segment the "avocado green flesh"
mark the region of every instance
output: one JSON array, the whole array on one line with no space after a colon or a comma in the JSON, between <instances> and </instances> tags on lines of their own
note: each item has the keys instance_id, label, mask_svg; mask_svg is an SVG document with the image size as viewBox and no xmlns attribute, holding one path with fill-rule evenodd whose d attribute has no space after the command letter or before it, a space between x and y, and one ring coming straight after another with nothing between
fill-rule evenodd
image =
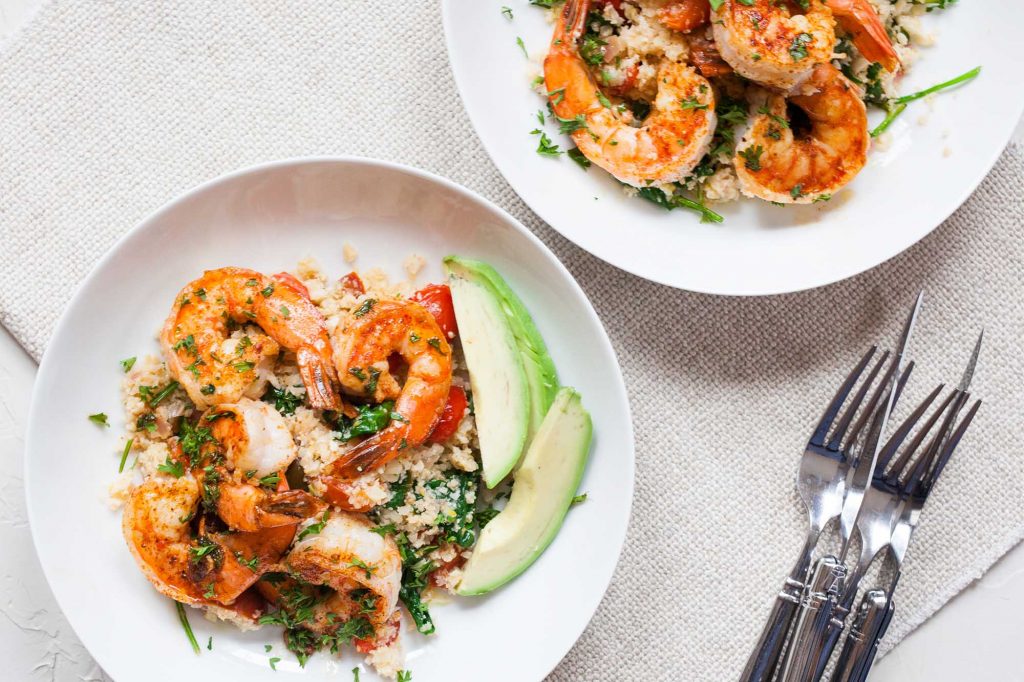
<instances>
[{"instance_id":1,"label":"avocado green flesh","mask_svg":"<svg viewBox=\"0 0 1024 682\"><path fill-rule=\"evenodd\" d=\"M544 552L560 529L581 480L590 450L592 427L590 416L582 406L579 393L566 386L558 392L515 475L511 496L506 507L482 530L473 552L465 567L457 592L464 595L483 594L503 585L522 573Z\"/></svg>"},{"instance_id":2,"label":"avocado green flesh","mask_svg":"<svg viewBox=\"0 0 1024 682\"><path fill-rule=\"evenodd\" d=\"M485 282L500 299L505 313L521 354L530 394L530 417L527 435L528 443L539 427L551 404L559 387L557 372L545 344L528 311L520 299L495 269L487 263L450 255L444 261L448 272L466 278Z\"/></svg>"},{"instance_id":3,"label":"avocado green flesh","mask_svg":"<svg viewBox=\"0 0 1024 682\"><path fill-rule=\"evenodd\" d=\"M520 351L500 298L486 280L449 268L449 283L462 347L469 373L482 463L482 476L487 487L493 488L513 469L519 460L526 442L530 416L530 391Z\"/></svg>"}]
</instances>

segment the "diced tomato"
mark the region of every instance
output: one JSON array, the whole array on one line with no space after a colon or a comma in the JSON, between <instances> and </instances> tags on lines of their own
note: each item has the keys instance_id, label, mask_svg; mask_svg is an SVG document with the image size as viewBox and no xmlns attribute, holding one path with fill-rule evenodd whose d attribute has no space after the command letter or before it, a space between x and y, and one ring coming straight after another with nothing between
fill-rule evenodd
<instances>
[{"instance_id":1,"label":"diced tomato","mask_svg":"<svg viewBox=\"0 0 1024 682\"><path fill-rule=\"evenodd\" d=\"M294 291L296 293L307 299L311 296L306 286L299 280L288 272L281 272L272 276L272 279Z\"/></svg>"},{"instance_id":2,"label":"diced tomato","mask_svg":"<svg viewBox=\"0 0 1024 682\"><path fill-rule=\"evenodd\" d=\"M448 577L451 571L461 566L465 563L465 559L459 554L454 559L442 563L433 571L430 574L428 579L431 585L438 588L443 588Z\"/></svg>"},{"instance_id":3,"label":"diced tomato","mask_svg":"<svg viewBox=\"0 0 1024 682\"><path fill-rule=\"evenodd\" d=\"M455 433L468 407L467 397L463 389L457 386L451 386L448 397L441 416L427 440L433 443L444 443Z\"/></svg>"},{"instance_id":4,"label":"diced tomato","mask_svg":"<svg viewBox=\"0 0 1024 682\"><path fill-rule=\"evenodd\" d=\"M368 512L374 505L372 501L366 500L361 503L353 499L350 486L344 482L337 479L331 476L325 476L320 479L324 484L325 489L324 494L324 499L328 502L346 511L361 512Z\"/></svg>"},{"instance_id":5,"label":"diced tomato","mask_svg":"<svg viewBox=\"0 0 1024 682\"><path fill-rule=\"evenodd\" d=\"M429 284L412 295L411 299L426 308L433 316L448 339L454 338L458 331L451 295L450 288L445 284Z\"/></svg>"},{"instance_id":6,"label":"diced tomato","mask_svg":"<svg viewBox=\"0 0 1024 682\"><path fill-rule=\"evenodd\" d=\"M609 92L615 95L621 95L626 93L635 85L638 78L639 68L638 63L634 63L626 67L624 74L622 83L612 86L606 88Z\"/></svg>"},{"instance_id":7,"label":"diced tomato","mask_svg":"<svg viewBox=\"0 0 1024 682\"><path fill-rule=\"evenodd\" d=\"M709 0L677 0L658 10L657 17L660 23L672 30L687 33L707 24L710 20L711 10Z\"/></svg>"},{"instance_id":8,"label":"diced tomato","mask_svg":"<svg viewBox=\"0 0 1024 682\"><path fill-rule=\"evenodd\" d=\"M365 286L357 272L352 271L339 280L342 288L356 295L361 295L365 294Z\"/></svg>"}]
</instances>

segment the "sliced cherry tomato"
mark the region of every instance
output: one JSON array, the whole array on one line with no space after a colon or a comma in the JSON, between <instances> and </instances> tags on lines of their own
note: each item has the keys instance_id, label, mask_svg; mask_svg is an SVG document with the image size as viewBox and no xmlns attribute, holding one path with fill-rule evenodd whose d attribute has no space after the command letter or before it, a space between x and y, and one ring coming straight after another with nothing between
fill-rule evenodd
<instances>
[{"instance_id":1,"label":"sliced cherry tomato","mask_svg":"<svg viewBox=\"0 0 1024 682\"><path fill-rule=\"evenodd\" d=\"M339 280L342 288L356 295L360 295L365 294L365 286L357 272L352 271Z\"/></svg>"},{"instance_id":2,"label":"sliced cherry tomato","mask_svg":"<svg viewBox=\"0 0 1024 682\"><path fill-rule=\"evenodd\" d=\"M463 389L457 386L452 386L446 403L441 416L427 440L433 443L442 443L448 440L456 431L468 407L467 397Z\"/></svg>"},{"instance_id":3,"label":"sliced cherry tomato","mask_svg":"<svg viewBox=\"0 0 1024 682\"><path fill-rule=\"evenodd\" d=\"M272 279L292 290L308 300L310 296L308 289L302 282L288 272L281 272L272 276Z\"/></svg>"},{"instance_id":4,"label":"sliced cherry tomato","mask_svg":"<svg viewBox=\"0 0 1024 682\"><path fill-rule=\"evenodd\" d=\"M339 480L331 476L325 476L320 479L325 484L324 499L343 510L364 513L369 511L374 506L372 501L366 501L362 503L353 499L351 494L353 491L351 485L345 482Z\"/></svg>"},{"instance_id":5,"label":"sliced cherry tomato","mask_svg":"<svg viewBox=\"0 0 1024 682\"><path fill-rule=\"evenodd\" d=\"M410 298L424 307L431 313L446 336L450 339L458 334L458 330L451 295L450 288L445 284L429 284L413 294Z\"/></svg>"},{"instance_id":6,"label":"sliced cherry tomato","mask_svg":"<svg viewBox=\"0 0 1024 682\"><path fill-rule=\"evenodd\" d=\"M687 33L707 24L710 20L711 10L709 0L676 0L658 11L657 15L658 21L671 30Z\"/></svg>"}]
</instances>

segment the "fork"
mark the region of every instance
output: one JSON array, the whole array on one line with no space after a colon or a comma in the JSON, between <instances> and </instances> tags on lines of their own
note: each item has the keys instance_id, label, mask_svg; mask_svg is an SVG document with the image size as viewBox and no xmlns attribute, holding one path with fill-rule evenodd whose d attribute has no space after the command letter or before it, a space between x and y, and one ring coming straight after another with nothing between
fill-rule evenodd
<instances>
[{"instance_id":1,"label":"fork","mask_svg":"<svg viewBox=\"0 0 1024 682\"><path fill-rule=\"evenodd\" d=\"M892 465L888 466L910 431L901 427L892 437L881 455L871 488L900 504L898 510L888 515L890 522L887 544L895 567L893 578L887 590L871 590L863 597L856 619L842 651L832 678L833 682L859 682L865 678L873 662L880 639L885 633L895 608L893 594L901 574L901 568L911 534L918 524L923 507L938 479L981 405L981 401L976 401L963 419L956 423L956 419L971 397L967 392L979 353L982 339L980 335L959 387L942 402L925 425ZM941 417L941 425L915 462L914 457ZM936 398L941 387L930 395L916 412L923 412ZM855 583L848 586L847 609L851 604L857 587ZM826 656L819 666L819 676L828 660Z\"/></svg>"},{"instance_id":2,"label":"fork","mask_svg":"<svg viewBox=\"0 0 1024 682\"><path fill-rule=\"evenodd\" d=\"M794 616L801 601L814 549L825 526L842 513L850 464L838 446L890 353L885 352L876 363L837 423L839 412L877 351L877 346L872 346L845 379L828 405L821 419L815 428L802 456L796 482L797 491L808 513L808 533L797 560L778 595L757 643L740 677L740 682L768 682L774 675ZM881 396L877 389L870 401L870 413ZM860 419L854 426L854 431L859 433L867 421ZM894 362L884 377L889 378L895 369ZM909 374L908 370L901 379L901 385Z\"/></svg>"}]
</instances>

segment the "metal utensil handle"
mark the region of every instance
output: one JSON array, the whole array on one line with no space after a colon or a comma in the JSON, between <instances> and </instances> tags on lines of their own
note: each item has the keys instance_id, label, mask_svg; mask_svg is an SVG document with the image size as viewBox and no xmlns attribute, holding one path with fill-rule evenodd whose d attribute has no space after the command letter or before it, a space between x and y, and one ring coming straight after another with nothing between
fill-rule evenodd
<instances>
[{"instance_id":1,"label":"metal utensil handle","mask_svg":"<svg viewBox=\"0 0 1024 682\"><path fill-rule=\"evenodd\" d=\"M812 524L803 547L795 564L777 597L756 645L741 674L739 682L770 682L774 677L780 661L784 646L792 625L806 585L808 571L813 550L816 544L821 528Z\"/></svg>"},{"instance_id":2,"label":"metal utensil handle","mask_svg":"<svg viewBox=\"0 0 1024 682\"><path fill-rule=\"evenodd\" d=\"M861 671L859 677L854 682L864 682L866 679L876 657L880 641L885 634L891 621L895 608L894 600L890 599L877 632L874 637L870 647L865 654L859 665Z\"/></svg>"},{"instance_id":3,"label":"metal utensil handle","mask_svg":"<svg viewBox=\"0 0 1024 682\"><path fill-rule=\"evenodd\" d=\"M832 682L854 682L863 678L862 670L869 652L884 619L890 603L883 590L869 590L862 598L849 633L842 649L831 679Z\"/></svg>"},{"instance_id":4,"label":"metal utensil handle","mask_svg":"<svg viewBox=\"0 0 1024 682\"><path fill-rule=\"evenodd\" d=\"M800 601L800 596L804 584L789 577L777 597L756 646L741 675L740 682L769 682L774 675L788 634Z\"/></svg>"},{"instance_id":5,"label":"metal utensil handle","mask_svg":"<svg viewBox=\"0 0 1024 682\"><path fill-rule=\"evenodd\" d=\"M836 557L826 556L818 561L810 579L807 592L800 605L795 628L783 664L780 682L816 682L814 675L822 647L825 641L846 571L845 567Z\"/></svg>"}]
</instances>

